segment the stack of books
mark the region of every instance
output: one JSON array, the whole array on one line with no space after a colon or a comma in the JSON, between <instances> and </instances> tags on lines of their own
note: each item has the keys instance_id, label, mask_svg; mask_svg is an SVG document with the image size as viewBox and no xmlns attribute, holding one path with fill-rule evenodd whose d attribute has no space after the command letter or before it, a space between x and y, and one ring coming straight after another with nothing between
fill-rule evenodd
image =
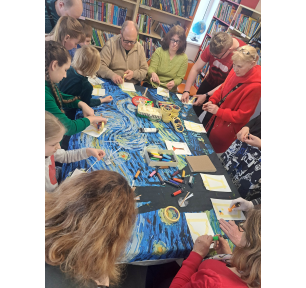
<instances>
[{"instance_id":1,"label":"stack of books","mask_svg":"<svg viewBox=\"0 0 306 288\"><path fill-rule=\"evenodd\" d=\"M82 16L93 19L112 24L120 26L122 26L126 18L127 9L110 3L102 2L94 0L82 0L83 4L83 11Z\"/></svg>"},{"instance_id":2,"label":"stack of books","mask_svg":"<svg viewBox=\"0 0 306 288\"><path fill-rule=\"evenodd\" d=\"M209 29L208 27L207 33L211 35L211 37L213 33L223 31L221 32L225 32L227 30L227 26L222 25L218 20L213 19L210 24Z\"/></svg>"},{"instance_id":3,"label":"stack of books","mask_svg":"<svg viewBox=\"0 0 306 288\"><path fill-rule=\"evenodd\" d=\"M152 38L146 37L144 38L146 39L139 39L139 43L143 46L146 56L147 59L152 57L152 55L157 48L161 46L159 42L155 39L153 40Z\"/></svg>"},{"instance_id":4,"label":"stack of books","mask_svg":"<svg viewBox=\"0 0 306 288\"><path fill-rule=\"evenodd\" d=\"M159 22L157 24L154 30L159 36L160 34L160 36L162 39L164 35L168 33L171 28L176 25L182 26L185 30L186 32L186 27L183 26L180 21L176 21L178 22L175 24L167 24Z\"/></svg>"},{"instance_id":5,"label":"stack of books","mask_svg":"<svg viewBox=\"0 0 306 288\"><path fill-rule=\"evenodd\" d=\"M93 34L91 44L96 46L103 47L107 41L109 39L117 34L112 33L104 31L103 31L96 29L93 28Z\"/></svg>"},{"instance_id":6,"label":"stack of books","mask_svg":"<svg viewBox=\"0 0 306 288\"><path fill-rule=\"evenodd\" d=\"M255 19L251 17L241 14L236 15L238 16L232 22L232 26L236 29L243 33L249 37L251 37L257 29L259 25L259 19Z\"/></svg>"},{"instance_id":7,"label":"stack of books","mask_svg":"<svg viewBox=\"0 0 306 288\"><path fill-rule=\"evenodd\" d=\"M233 5L229 4L229 3L224 1L220 1L217 8L215 13L214 16L219 19L229 24L232 20L236 12L236 7Z\"/></svg>"},{"instance_id":8,"label":"stack of books","mask_svg":"<svg viewBox=\"0 0 306 288\"><path fill-rule=\"evenodd\" d=\"M153 18L145 14L137 14L136 23L137 23L139 28L139 32L141 32L149 34L151 33L152 19Z\"/></svg>"}]
</instances>

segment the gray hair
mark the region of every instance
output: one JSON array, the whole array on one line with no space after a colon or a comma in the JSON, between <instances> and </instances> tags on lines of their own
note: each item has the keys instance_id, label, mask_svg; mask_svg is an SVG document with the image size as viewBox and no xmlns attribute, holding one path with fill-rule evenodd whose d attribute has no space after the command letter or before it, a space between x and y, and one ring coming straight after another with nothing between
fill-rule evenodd
<instances>
[{"instance_id":1,"label":"gray hair","mask_svg":"<svg viewBox=\"0 0 306 288\"><path fill-rule=\"evenodd\" d=\"M135 28L137 32L138 35L139 31L139 27L138 26L135 22L130 20L127 20L122 24L121 31L122 34L129 23L130 22L132 22L133 23Z\"/></svg>"}]
</instances>

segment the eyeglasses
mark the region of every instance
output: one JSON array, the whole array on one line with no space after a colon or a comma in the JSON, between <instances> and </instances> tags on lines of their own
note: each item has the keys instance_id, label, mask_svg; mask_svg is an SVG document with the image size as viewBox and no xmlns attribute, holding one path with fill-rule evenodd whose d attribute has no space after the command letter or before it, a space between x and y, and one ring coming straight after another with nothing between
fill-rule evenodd
<instances>
[{"instance_id":1,"label":"eyeglasses","mask_svg":"<svg viewBox=\"0 0 306 288\"><path fill-rule=\"evenodd\" d=\"M227 50L226 51L221 57L218 57L212 54L212 56L216 58L217 59L222 59L222 58L230 49L230 48Z\"/></svg>"},{"instance_id":2,"label":"eyeglasses","mask_svg":"<svg viewBox=\"0 0 306 288\"><path fill-rule=\"evenodd\" d=\"M243 228L244 220L242 223L241 221L238 225L238 230L241 232L245 232L245 229Z\"/></svg>"},{"instance_id":3,"label":"eyeglasses","mask_svg":"<svg viewBox=\"0 0 306 288\"><path fill-rule=\"evenodd\" d=\"M240 52L245 55L250 55L255 61L256 58L252 55L250 53L247 49L241 48L241 49L236 51Z\"/></svg>"},{"instance_id":4,"label":"eyeglasses","mask_svg":"<svg viewBox=\"0 0 306 288\"><path fill-rule=\"evenodd\" d=\"M177 44L175 43L179 44L180 42L180 40L176 40L171 38L170 40L173 44Z\"/></svg>"},{"instance_id":5,"label":"eyeglasses","mask_svg":"<svg viewBox=\"0 0 306 288\"><path fill-rule=\"evenodd\" d=\"M132 45L132 44L136 44L137 41L133 41L125 40L122 34L122 38L124 43Z\"/></svg>"}]
</instances>

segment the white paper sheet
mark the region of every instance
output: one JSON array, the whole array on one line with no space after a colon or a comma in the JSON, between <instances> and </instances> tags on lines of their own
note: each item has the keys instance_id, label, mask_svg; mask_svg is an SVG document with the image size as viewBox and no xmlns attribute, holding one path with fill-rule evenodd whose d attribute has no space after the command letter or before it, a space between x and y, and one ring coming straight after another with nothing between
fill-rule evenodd
<instances>
[{"instance_id":1,"label":"white paper sheet","mask_svg":"<svg viewBox=\"0 0 306 288\"><path fill-rule=\"evenodd\" d=\"M204 174L200 173L204 185L206 189L212 191L227 192L231 192L231 190L225 177L223 176L225 175L216 175Z\"/></svg>"},{"instance_id":2,"label":"white paper sheet","mask_svg":"<svg viewBox=\"0 0 306 288\"><path fill-rule=\"evenodd\" d=\"M124 83L120 85L122 90L125 91L136 92L135 87L133 83L125 82Z\"/></svg>"},{"instance_id":3,"label":"white paper sheet","mask_svg":"<svg viewBox=\"0 0 306 288\"><path fill-rule=\"evenodd\" d=\"M189 105L193 105L193 103L194 103L196 99L193 99L196 97L191 97L187 103L183 103ZM176 95L181 102L182 94L179 94L177 93Z\"/></svg>"},{"instance_id":4,"label":"white paper sheet","mask_svg":"<svg viewBox=\"0 0 306 288\"><path fill-rule=\"evenodd\" d=\"M72 173L70 177L72 177L82 174L87 172L77 169L75 169L73 173Z\"/></svg>"},{"instance_id":5,"label":"white paper sheet","mask_svg":"<svg viewBox=\"0 0 306 288\"><path fill-rule=\"evenodd\" d=\"M95 137L99 137L106 129L105 127L102 131L101 127L99 131L98 132L97 128L91 125L89 126L84 130L82 132L91 136Z\"/></svg>"},{"instance_id":6,"label":"white paper sheet","mask_svg":"<svg viewBox=\"0 0 306 288\"><path fill-rule=\"evenodd\" d=\"M177 142L167 141L166 139L165 143L167 147L168 150L173 150L176 155L191 155L191 153L187 144L182 142ZM179 148L180 149L175 149L175 148Z\"/></svg>"},{"instance_id":7,"label":"white paper sheet","mask_svg":"<svg viewBox=\"0 0 306 288\"><path fill-rule=\"evenodd\" d=\"M105 89L94 88L92 94L92 95L97 96L105 96Z\"/></svg>"},{"instance_id":8,"label":"white paper sheet","mask_svg":"<svg viewBox=\"0 0 306 288\"><path fill-rule=\"evenodd\" d=\"M238 210L230 212L229 213L228 208L230 208L230 203L233 201L231 200L216 199L212 198L209 200L211 200L214 210L218 220L220 219L229 220L244 220L246 219L242 211Z\"/></svg>"},{"instance_id":9,"label":"white paper sheet","mask_svg":"<svg viewBox=\"0 0 306 288\"><path fill-rule=\"evenodd\" d=\"M204 235L209 235L214 236L214 233L212 229L208 219L206 213L185 213L185 215L189 230L192 237L194 243L199 236ZM213 242L209 248L213 248L214 244Z\"/></svg>"},{"instance_id":10,"label":"white paper sheet","mask_svg":"<svg viewBox=\"0 0 306 288\"><path fill-rule=\"evenodd\" d=\"M99 85L103 83L105 82L103 81L97 77L93 78L94 77L88 77L88 81L93 85Z\"/></svg>"},{"instance_id":11,"label":"white paper sheet","mask_svg":"<svg viewBox=\"0 0 306 288\"><path fill-rule=\"evenodd\" d=\"M193 122L185 120L184 119L184 124L187 130L196 132L201 133L207 133L204 127L203 128L203 124Z\"/></svg>"},{"instance_id":12,"label":"white paper sheet","mask_svg":"<svg viewBox=\"0 0 306 288\"><path fill-rule=\"evenodd\" d=\"M161 87L158 87L157 90L157 94L165 97L169 97L169 90Z\"/></svg>"}]
</instances>

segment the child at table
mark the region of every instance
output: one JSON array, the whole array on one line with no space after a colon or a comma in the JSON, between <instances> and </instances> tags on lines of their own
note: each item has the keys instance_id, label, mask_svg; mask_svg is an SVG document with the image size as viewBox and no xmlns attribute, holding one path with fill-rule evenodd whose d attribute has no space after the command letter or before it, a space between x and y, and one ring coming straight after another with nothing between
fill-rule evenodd
<instances>
[{"instance_id":1,"label":"child at table","mask_svg":"<svg viewBox=\"0 0 306 288\"><path fill-rule=\"evenodd\" d=\"M74 58L72 62L71 66L67 72L67 77L62 80L58 85L60 90L64 93L69 94L75 96L80 96L81 101L85 102L88 106L97 106L103 103L109 102L113 100L112 96L108 96L100 99L92 99L93 87L88 80L87 76L93 77L100 68L100 55L97 49L92 46L86 45L76 51ZM76 109L65 109L66 114L71 120L75 119Z\"/></svg>"},{"instance_id":2,"label":"child at table","mask_svg":"<svg viewBox=\"0 0 306 288\"><path fill-rule=\"evenodd\" d=\"M54 41L45 42L45 110L51 113L57 117L65 127L66 131L65 135L72 135L82 131L91 124L97 128L97 123L107 122L107 119L103 118L100 116L95 116L93 109L84 102L77 99L80 97L63 94L60 92L54 83L58 83L66 76L66 72L70 66L71 62L71 57L67 50L59 43ZM67 117L63 111L62 106L66 108L78 108L82 109L84 117L76 120L72 120Z\"/></svg>"},{"instance_id":3,"label":"child at table","mask_svg":"<svg viewBox=\"0 0 306 288\"><path fill-rule=\"evenodd\" d=\"M85 35L83 31L83 27L78 20L69 16L61 16L56 25L49 35L45 37L45 41L51 41L49 40L55 41L62 44L67 50L70 50L74 48L77 48L77 44L85 41Z\"/></svg>"},{"instance_id":4,"label":"child at table","mask_svg":"<svg viewBox=\"0 0 306 288\"><path fill-rule=\"evenodd\" d=\"M105 155L105 151L93 148L86 148L74 150L66 151L61 149L60 142L63 137L65 132L65 128L58 118L45 110L45 192L53 192L58 185L58 181L60 178L61 167L55 167L55 161L62 163L69 163L78 161L89 158L91 155L99 160L101 160Z\"/></svg>"}]
</instances>

